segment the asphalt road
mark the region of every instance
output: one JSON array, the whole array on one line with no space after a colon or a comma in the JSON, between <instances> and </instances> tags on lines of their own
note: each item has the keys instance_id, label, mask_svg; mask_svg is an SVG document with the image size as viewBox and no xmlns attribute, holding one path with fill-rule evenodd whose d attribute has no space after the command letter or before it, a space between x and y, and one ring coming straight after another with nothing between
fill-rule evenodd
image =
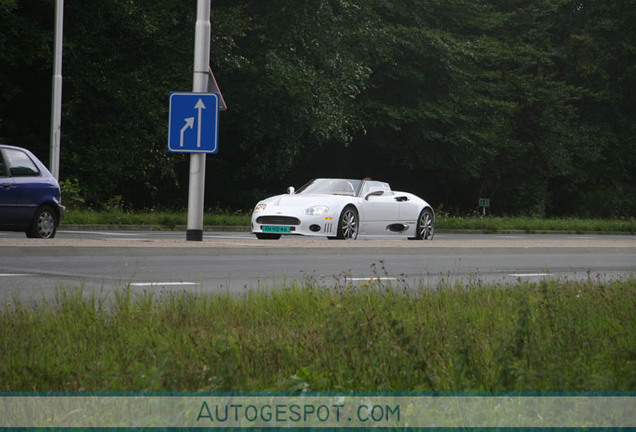
<instances>
[{"instance_id":1,"label":"asphalt road","mask_svg":"<svg viewBox=\"0 0 636 432\"><path fill-rule=\"evenodd\" d=\"M85 294L96 293L103 298L130 285L132 291L160 293L185 290L200 293L229 292L233 293L316 282L326 286L353 286L372 283L389 284L400 289L416 289L436 286L440 281L512 284L549 278L572 279L606 279L625 278L636 274L636 236L602 235L506 235L438 234L432 242L376 239L349 241L331 241L312 238L285 237L277 241L260 241L248 233L205 233L203 242L187 242L184 232L154 232L60 231L54 240L32 240L19 233L0 233L0 302L53 300L59 288L81 288Z\"/></svg>"}]
</instances>

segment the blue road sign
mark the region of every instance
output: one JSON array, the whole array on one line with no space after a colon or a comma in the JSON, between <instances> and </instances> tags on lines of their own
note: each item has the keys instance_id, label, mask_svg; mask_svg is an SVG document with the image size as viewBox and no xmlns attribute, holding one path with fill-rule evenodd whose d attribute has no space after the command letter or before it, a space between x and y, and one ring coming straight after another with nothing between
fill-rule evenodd
<instances>
[{"instance_id":1,"label":"blue road sign","mask_svg":"<svg viewBox=\"0 0 636 432\"><path fill-rule=\"evenodd\" d=\"M218 133L219 93L188 93L172 92L170 96L168 144L168 152L194 153L218 153Z\"/></svg>"}]
</instances>

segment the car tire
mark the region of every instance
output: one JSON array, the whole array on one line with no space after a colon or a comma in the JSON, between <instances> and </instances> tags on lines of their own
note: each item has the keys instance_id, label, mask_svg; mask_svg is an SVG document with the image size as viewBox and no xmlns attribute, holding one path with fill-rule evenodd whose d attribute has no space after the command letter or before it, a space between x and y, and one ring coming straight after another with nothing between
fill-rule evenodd
<instances>
[{"instance_id":1,"label":"car tire","mask_svg":"<svg viewBox=\"0 0 636 432\"><path fill-rule=\"evenodd\" d=\"M359 216L356 208L350 205L344 208L339 218L337 230L337 239L351 240L355 240L357 237L359 229Z\"/></svg>"},{"instance_id":2,"label":"car tire","mask_svg":"<svg viewBox=\"0 0 636 432\"><path fill-rule=\"evenodd\" d=\"M281 238L281 234L261 233L255 233L257 239L264 240L277 240Z\"/></svg>"},{"instance_id":3,"label":"car tire","mask_svg":"<svg viewBox=\"0 0 636 432\"><path fill-rule=\"evenodd\" d=\"M41 206L36 211L33 219L26 233L27 238L51 239L55 237L58 221L56 212L49 206Z\"/></svg>"},{"instance_id":4,"label":"car tire","mask_svg":"<svg viewBox=\"0 0 636 432\"><path fill-rule=\"evenodd\" d=\"M424 208L421 212L418 218L416 229L416 235L415 239L420 240L432 240L434 236L434 216L433 211L429 208Z\"/></svg>"}]
</instances>

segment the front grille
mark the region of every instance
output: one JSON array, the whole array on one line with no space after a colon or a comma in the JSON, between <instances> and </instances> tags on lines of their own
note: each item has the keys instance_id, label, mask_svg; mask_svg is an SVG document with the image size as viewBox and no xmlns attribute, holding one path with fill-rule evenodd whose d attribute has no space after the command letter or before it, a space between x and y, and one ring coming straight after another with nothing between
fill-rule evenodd
<instances>
[{"instance_id":1,"label":"front grille","mask_svg":"<svg viewBox=\"0 0 636 432\"><path fill-rule=\"evenodd\" d=\"M256 223L262 224L285 225L300 225L300 220L294 217L280 216L261 216L256 219Z\"/></svg>"}]
</instances>

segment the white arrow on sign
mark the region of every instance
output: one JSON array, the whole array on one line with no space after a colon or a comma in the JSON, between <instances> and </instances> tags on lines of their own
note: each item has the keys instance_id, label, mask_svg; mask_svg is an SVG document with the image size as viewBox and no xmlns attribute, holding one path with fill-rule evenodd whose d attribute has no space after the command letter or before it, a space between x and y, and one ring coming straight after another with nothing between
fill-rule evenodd
<instances>
[{"instance_id":1,"label":"white arrow on sign","mask_svg":"<svg viewBox=\"0 0 636 432\"><path fill-rule=\"evenodd\" d=\"M204 104L200 98L194 108L198 110L198 114L197 135L197 148L200 148L201 144L201 125L202 109L206 108Z\"/></svg>"},{"instance_id":2,"label":"white arrow on sign","mask_svg":"<svg viewBox=\"0 0 636 432\"><path fill-rule=\"evenodd\" d=\"M192 129L193 127L194 121L194 117L190 117L184 119L186 123L182 128L180 132L180 147L183 147L184 143L184 134L185 130L189 128Z\"/></svg>"}]
</instances>

